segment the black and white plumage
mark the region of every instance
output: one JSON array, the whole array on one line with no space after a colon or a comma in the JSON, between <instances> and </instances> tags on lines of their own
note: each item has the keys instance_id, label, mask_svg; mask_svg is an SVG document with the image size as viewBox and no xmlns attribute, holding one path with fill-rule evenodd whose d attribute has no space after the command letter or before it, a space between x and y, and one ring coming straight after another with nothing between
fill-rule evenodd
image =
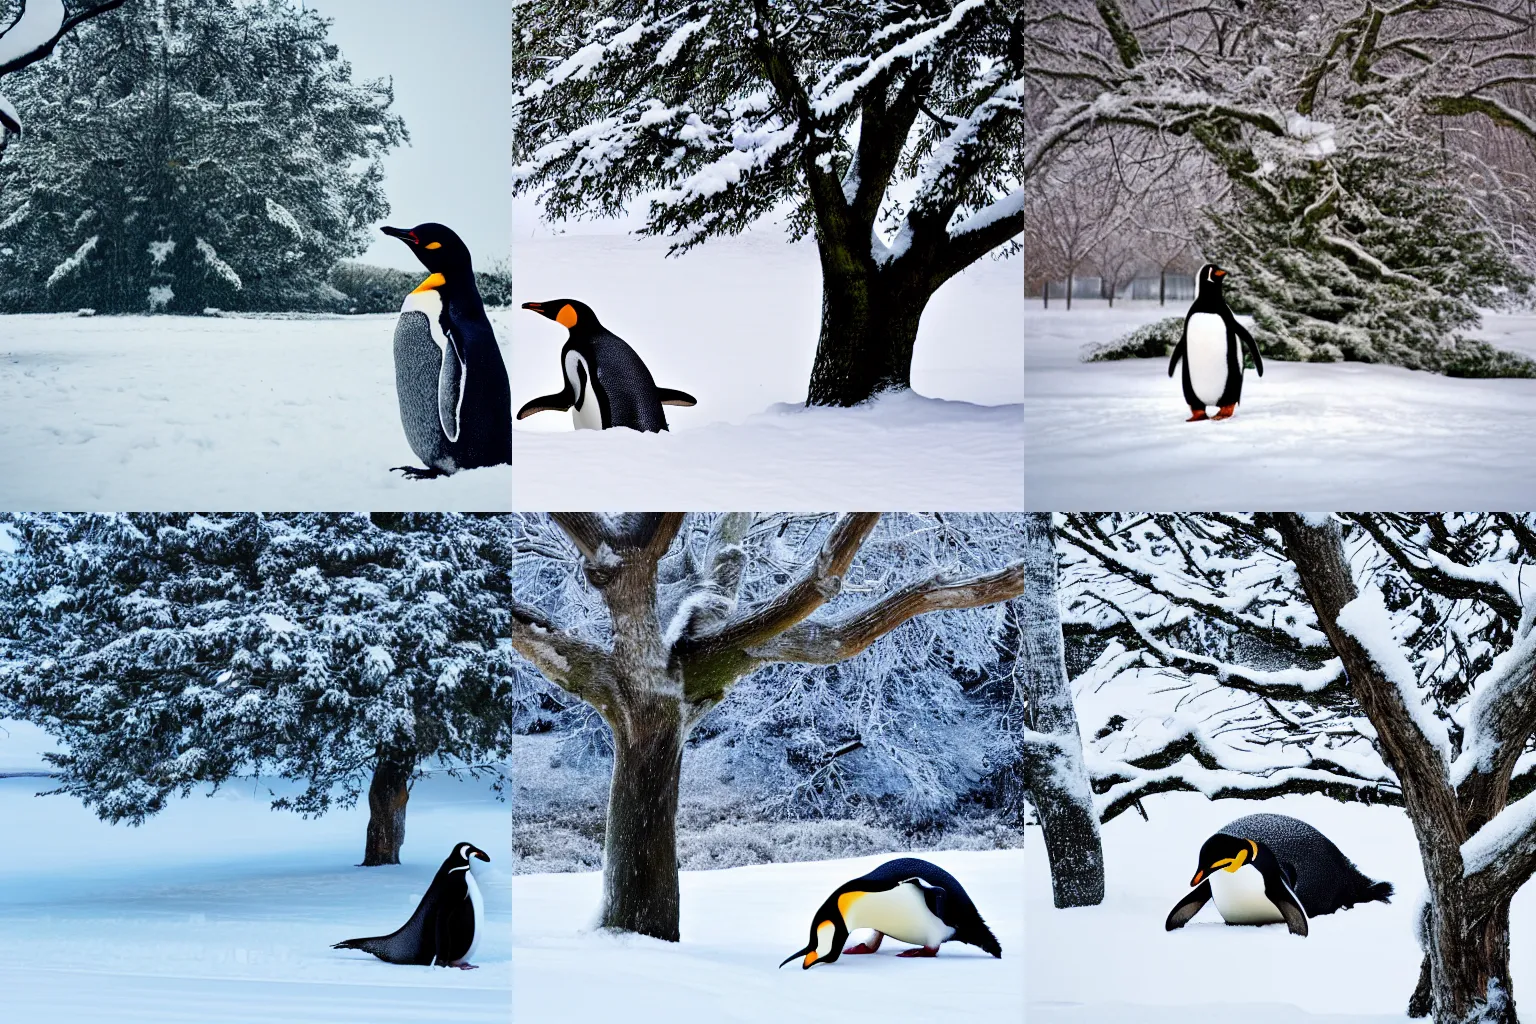
<instances>
[{"instance_id":1,"label":"black and white plumage","mask_svg":"<svg viewBox=\"0 0 1536 1024\"><path fill-rule=\"evenodd\" d=\"M401 420L409 444L427 468L397 467L411 477L423 478L447 475L459 470L511 463L510 389L504 363L476 284L469 251L453 230L429 222L410 229L384 227L381 231L404 241L432 274L404 300L394 335L394 359Z\"/></svg>"},{"instance_id":2,"label":"black and white plumage","mask_svg":"<svg viewBox=\"0 0 1536 1024\"><path fill-rule=\"evenodd\" d=\"M916 858L898 858L885 863L869 873L839 886L824 902L813 918L808 946L784 959L780 967L801 956L804 970L817 963L833 963L844 953L875 953L885 934L918 947L899 954L904 957L935 956L942 941L958 941L976 946L1000 959L1001 947L958 880L935 864ZM873 937L852 947L843 948L852 931L870 930Z\"/></svg>"},{"instance_id":3,"label":"black and white plumage","mask_svg":"<svg viewBox=\"0 0 1536 1024\"><path fill-rule=\"evenodd\" d=\"M1244 367L1243 347L1253 359L1258 375L1263 376L1262 356L1251 334L1236 318L1224 300L1222 286L1226 271L1212 264L1205 264L1197 276L1197 296L1186 316L1183 333L1170 358L1168 374L1171 378L1182 360L1183 366L1182 386L1185 398L1191 409L1190 421L1206 419L1206 407L1212 405L1220 407L1215 419L1226 419L1233 415L1241 396Z\"/></svg>"},{"instance_id":4,"label":"black and white plumage","mask_svg":"<svg viewBox=\"0 0 1536 1024\"><path fill-rule=\"evenodd\" d=\"M361 950L393 964L449 966L472 970L471 960L478 946L484 927L484 903L472 866L473 860L490 861L484 852L467 842L457 844L438 870L431 884L408 921L393 933L382 936L351 939L335 944L332 948Z\"/></svg>"},{"instance_id":5,"label":"black and white plumage","mask_svg":"<svg viewBox=\"0 0 1536 1024\"><path fill-rule=\"evenodd\" d=\"M1170 931L1184 926L1208 901L1215 900L1219 911L1228 924L1286 923L1292 934L1308 935L1307 920L1369 901L1390 902L1393 885L1366 877L1324 834L1301 820L1283 815L1264 813L1237 818L1204 842L1191 890L1171 911L1164 926Z\"/></svg>"},{"instance_id":6,"label":"black and white plumage","mask_svg":"<svg viewBox=\"0 0 1536 1024\"><path fill-rule=\"evenodd\" d=\"M602 325L589 306L574 299L524 303L523 307L553 320L569 329L569 338L561 350L562 391L530 400L517 412L519 421L538 412L571 410L576 429L604 429L626 426L639 431L661 431L669 428L662 406L669 405L685 407L696 405L696 399L684 392L657 387L649 370L633 348Z\"/></svg>"}]
</instances>

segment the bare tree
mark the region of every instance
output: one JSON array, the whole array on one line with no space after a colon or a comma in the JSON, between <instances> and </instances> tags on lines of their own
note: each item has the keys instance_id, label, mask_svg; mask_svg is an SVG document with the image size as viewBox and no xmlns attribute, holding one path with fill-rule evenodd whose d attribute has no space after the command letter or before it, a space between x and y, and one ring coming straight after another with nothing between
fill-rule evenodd
<instances>
[{"instance_id":1,"label":"bare tree","mask_svg":"<svg viewBox=\"0 0 1536 1024\"><path fill-rule=\"evenodd\" d=\"M1024 563L965 578L941 570L885 592L857 610L834 617L814 618L812 614L839 595L846 573L881 515L877 512L840 515L830 527L816 556L770 597L748 608L737 607L748 552L743 544L753 519L750 513L731 513L714 521L701 558L687 548L668 556L686 513L634 513L611 517L590 513L550 513L580 554L586 580L601 596L611 622L611 639L601 642L560 627L535 606L513 602L512 645L548 679L596 709L612 732L614 756L605 839L602 926L677 942L679 915L676 821L683 746L690 730L741 680L771 662L832 664L850 659L908 619L930 611L976 607L1016 597L1024 588Z\"/></svg>"},{"instance_id":2,"label":"bare tree","mask_svg":"<svg viewBox=\"0 0 1536 1024\"><path fill-rule=\"evenodd\" d=\"M1051 867L1054 904L1059 908L1101 904L1104 896L1104 868L1101 838L1071 690L1067 677L1057 583L1057 557L1052 513L1028 513L1024 524L1026 580L1021 629L1028 730L1024 746L1027 783L1042 829Z\"/></svg>"}]
</instances>

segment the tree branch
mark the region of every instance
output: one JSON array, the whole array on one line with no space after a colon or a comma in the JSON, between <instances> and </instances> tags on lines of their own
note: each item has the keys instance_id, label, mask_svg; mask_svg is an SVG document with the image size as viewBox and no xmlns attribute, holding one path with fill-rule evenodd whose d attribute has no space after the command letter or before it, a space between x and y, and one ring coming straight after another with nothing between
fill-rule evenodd
<instances>
[{"instance_id":1,"label":"tree branch","mask_svg":"<svg viewBox=\"0 0 1536 1024\"><path fill-rule=\"evenodd\" d=\"M551 512L549 516L566 534L585 558L594 559L599 548L606 544L611 548L618 548L619 538L608 526L599 513Z\"/></svg>"},{"instance_id":2,"label":"tree branch","mask_svg":"<svg viewBox=\"0 0 1536 1024\"><path fill-rule=\"evenodd\" d=\"M43 45L0 65L0 76L11 73L50 56L59 40L77 26L85 21L122 6L127 0L101 0L82 9L74 15L65 18L57 32Z\"/></svg>"},{"instance_id":3,"label":"tree branch","mask_svg":"<svg viewBox=\"0 0 1536 1024\"><path fill-rule=\"evenodd\" d=\"M538 609L514 600L510 608L512 619L511 641L514 649L531 663L550 681L602 711L606 709L612 698L608 667L608 653L600 647L560 629Z\"/></svg>"},{"instance_id":4,"label":"tree branch","mask_svg":"<svg viewBox=\"0 0 1536 1024\"><path fill-rule=\"evenodd\" d=\"M980 607L1016 597L1024 591L1025 563L1021 561L995 572L959 580L943 573L910 583L863 609L830 622L803 622L764 643L746 646L746 653L756 660L830 664L842 661L861 653L876 640L909 619L936 610Z\"/></svg>"}]
</instances>

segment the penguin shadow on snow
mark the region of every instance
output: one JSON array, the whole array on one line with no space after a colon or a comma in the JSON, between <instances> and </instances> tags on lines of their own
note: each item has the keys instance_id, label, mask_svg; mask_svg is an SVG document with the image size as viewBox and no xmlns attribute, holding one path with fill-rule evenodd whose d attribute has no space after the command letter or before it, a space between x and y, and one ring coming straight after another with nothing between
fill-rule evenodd
<instances>
[{"instance_id":1,"label":"penguin shadow on snow","mask_svg":"<svg viewBox=\"0 0 1536 1024\"><path fill-rule=\"evenodd\" d=\"M401 422L409 445L425 465L392 467L411 479L427 479L449 475L463 470L511 463L510 385L500 350L476 284L470 252L456 233L441 224L425 223L409 229L384 226L381 231L404 242L430 274L425 281L405 298L394 332L393 352Z\"/></svg>"},{"instance_id":2,"label":"penguin shadow on snow","mask_svg":"<svg viewBox=\"0 0 1536 1024\"><path fill-rule=\"evenodd\" d=\"M884 863L867 874L844 883L830 894L813 917L807 946L785 958L780 967L802 957L802 969L836 962L844 955L875 954L878 950L887 935L915 947L896 954L903 958L937 957L941 943L953 941L972 945L999 959L1002 948L962 886L952 875L932 863L916 858L900 858ZM845 945L854 932L864 932L867 936L854 946Z\"/></svg>"},{"instance_id":3,"label":"penguin shadow on snow","mask_svg":"<svg viewBox=\"0 0 1536 1024\"><path fill-rule=\"evenodd\" d=\"M605 429L627 427L644 433L669 430L663 406L693 407L698 401L686 392L657 386L650 371L636 351L621 338L606 328L587 304L571 299L557 299L541 302L526 302L522 307L565 326L569 333L560 355L563 384L561 391L527 401L516 414L518 421L545 411L570 411L575 429Z\"/></svg>"},{"instance_id":4,"label":"penguin shadow on snow","mask_svg":"<svg viewBox=\"0 0 1536 1024\"><path fill-rule=\"evenodd\" d=\"M1209 902L1214 901L1225 924L1257 926L1284 923L1291 934L1305 938L1310 932L1309 919L1331 914L1369 901L1389 902L1394 890L1392 883L1370 879L1322 832L1295 817L1261 812L1236 819L1206 840L1201 849L1191 891L1175 904L1165 922L1166 932L1183 928Z\"/></svg>"}]
</instances>

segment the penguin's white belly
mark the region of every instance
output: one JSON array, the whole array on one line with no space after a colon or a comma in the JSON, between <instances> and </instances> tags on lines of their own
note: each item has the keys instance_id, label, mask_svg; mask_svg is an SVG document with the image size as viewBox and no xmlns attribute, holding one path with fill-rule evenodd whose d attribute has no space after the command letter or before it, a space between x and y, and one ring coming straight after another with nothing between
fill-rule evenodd
<instances>
[{"instance_id":1,"label":"penguin's white belly","mask_svg":"<svg viewBox=\"0 0 1536 1024\"><path fill-rule=\"evenodd\" d=\"M602 421L601 412L593 392L593 385L591 372L581 355L574 351L567 354L565 372L573 394L577 396L578 401L571 409L573 424L576 429L602 429ZM585 370L586 384L582 385L581 376L578 372L578 367Z\"/></svg>"},{"instance_id":2,"label":"penguin's white belly","mask_svg":"<svg viewBox=\"0 0 1536 1024\"><path fill-rule=\"evenodd\" d=\"M954 934L954 929L931 913L917 883L907 882L886 891L867 893L850 904L845 913L845 920L850 932L860 929L873 929L900 941L935 949Z\"/></svg>"},{"instance_id":3,"label":"penguin's white belly","mask_svg":"<svg viewBox=\"0 0 1536 1024\"><path fill-rule=\"evenodd\" d=\"M417 311L426 315L433 340L441 352L447 350L448 340L441 323L442 309L442 297L435 287L422 290L414 291L408 294L403 302L401 313Z\"/></svg>"},{"instance_id":4,"label":"penguin's white belly","mask_svg":"<svg viewBox=\"0 0 1536 1024\"><path fill-rule=\"evenodd\" d=\"M482 931L484 919L483 897L471 870L466 872L465 881L472 907L474 924L473 934L469 948L461 957L459 962L467 963L471 962L477 950Z\"/></svg>"},{"instance_id":5,"label":"penguin's white belly","mask_svg":"<svg viewBox=\"0 0 1536 1024\"><path fill-rule=\"evenodd\" d=\"M1195 394L1208 405L1215 404L1226 389L1228 374L1228 354L1227 327L1221 316L1211 313L1195 313L1187 319L1186 356L1191 385Z\"/></svg>"},{"instance_id":6,"label":"penguin's white belly","mask_svg":"<svg viewBox=\"0 0 1536 1024\"><path fill-rule=\"evenodd\" d=\"M1226 922L1233 924L1263 924L1284 922L1284 917L1266 894L1264 880L1259 870L1251 865L1245 865L1234 872L1218 869L1209 876L1212 895L1218 910Z\"/></svg>"}]
</instances>

